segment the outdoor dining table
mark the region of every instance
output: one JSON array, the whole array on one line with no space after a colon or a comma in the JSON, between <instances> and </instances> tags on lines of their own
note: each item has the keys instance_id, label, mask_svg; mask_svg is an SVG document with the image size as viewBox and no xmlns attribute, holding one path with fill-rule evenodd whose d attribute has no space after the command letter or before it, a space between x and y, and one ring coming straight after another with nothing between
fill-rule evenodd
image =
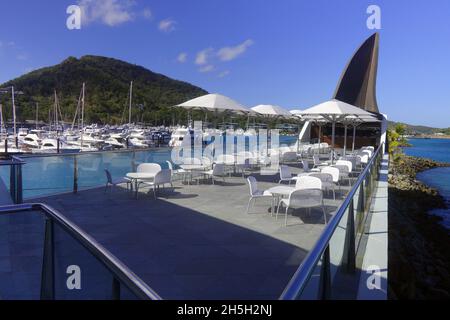
<instances>
[{"instance_id":1,"label":"outdoor dining table","mask_svg":"<svg viewBox=\"0 0 450 320\"><path fill-rule=\"evenodd\" d=\"M274 200L276 199L278 204L279 201L279 198L289 196L292 191L296 190L296 188L287 186L275 186L265 191L273 196ZM273 215L275 209L274 206L274 201L272 201L271 208L271 214Z\"/></svg>"},{"instance_id":2,"label":"outdoor dining table","mask_svg":"<svg viewBox=\"0 0 450 320\"><path fill-rule=\"evenodd\" d=\"M131 180L131 183L132 187L134 183L135 188L135 192L136 200L138 197L138 187L139 181L144 180L152 180L155 178L156 174L157 173L141 172L136 172L132 173L127 173L125 177Z\"/></svg>"},{"instance_id":3,"label":"outdoor dining table","mask_svg":"<svg viewBox=\"0 0 450 320\"><path fill-rule=\"evenodd\" d=\"M189 178L188 182L189 186L192 181L194 172L203 172L207 170L208 169L206 166L197 164L184 164L179 167L185 171L189 174Z\"/></svg>"}]
</instances>

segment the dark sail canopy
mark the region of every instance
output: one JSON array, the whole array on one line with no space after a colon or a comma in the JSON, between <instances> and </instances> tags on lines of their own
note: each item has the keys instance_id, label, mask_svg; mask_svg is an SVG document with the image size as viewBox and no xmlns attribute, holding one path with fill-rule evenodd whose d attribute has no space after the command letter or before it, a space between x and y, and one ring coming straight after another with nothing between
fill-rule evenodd
<instances>
[{"instance_id":1,"label":"dark sail canopy","mask_svg":"<svg viewBox=\"0 0 450 320\"><path fill-rule=\"evenodd\" d=\"M372 112L379 113L376 95L376 85L378 62L379 40L379 34L375 33L365 41L352 57L341 76L333 98L353 105L361 108L367 111Z\"/></svg>"}]
</instances>

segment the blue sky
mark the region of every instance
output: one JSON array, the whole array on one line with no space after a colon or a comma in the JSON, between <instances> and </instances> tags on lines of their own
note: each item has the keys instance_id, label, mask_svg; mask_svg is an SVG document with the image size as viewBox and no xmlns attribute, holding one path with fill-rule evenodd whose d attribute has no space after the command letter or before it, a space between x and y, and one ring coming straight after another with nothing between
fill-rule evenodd
<instances>
[{"instance_id":1,"label":"blue sky","mask_svg":"<svg viewBox=\"0 0 450 320\"><path fill-rule=\"evenodd\" d=\"M19 0L12 1L0 0L0 83L37 68L57 64L69 56L79 57L86 54L105 55L141 65L153 71L197 85L211 92L218 92L229 96L250 107L257 104L277 104L289 109L303 109L322 102L331 97L343 68L355 50L374 31L367 28L367 7L373 3L381 8L380 55L378 78L378 99L380 110L394 120L440 127L450 127L450 0L421 1L305 0L192 0L188 1L162 0L43 0L39 1ZM66 8L72 4L80 4L86 9L81 30L68 30L66 26Z\"/></svg>"}]
</instances>

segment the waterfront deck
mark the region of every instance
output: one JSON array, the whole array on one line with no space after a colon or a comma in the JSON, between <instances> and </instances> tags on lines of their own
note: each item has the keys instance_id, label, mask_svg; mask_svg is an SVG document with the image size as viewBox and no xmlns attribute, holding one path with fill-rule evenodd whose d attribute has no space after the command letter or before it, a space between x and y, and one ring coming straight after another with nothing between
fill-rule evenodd
<instances>
[{"instance_id":1,"label":"waterfront deck","mask_svg":"<svg viewBox=\"0 0 450 320\"><path fill-rule=\"evenodd\" d=\"M309 216L303 209L288 218L289 227L284 227L284 216L277 220L269 214L270 199L259 199L249 215L245 214L249 193L245 178L239 177L226 178L226 183L191 185L175 184L175 191L162 191L157 201L145 189L137 201L122 187L111 193L105 193L104 188L85 191L77 194L67 194L37 199L33 201L46 203L58 210L85 230L121 260L165 299L276 299L317 239L324 227L321 210L314 211ZM265 189L276 185L277 176L256 176L260 183L260 188ZM325 203L330 218L340 203L327 196ZM341 196L350 188L343 187Z\"/></svg>"}]
</instances>

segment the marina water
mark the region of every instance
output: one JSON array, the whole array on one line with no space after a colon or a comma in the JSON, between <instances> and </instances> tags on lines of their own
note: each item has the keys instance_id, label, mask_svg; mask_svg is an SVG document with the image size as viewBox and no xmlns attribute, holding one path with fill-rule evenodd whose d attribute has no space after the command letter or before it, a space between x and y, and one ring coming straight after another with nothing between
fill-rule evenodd
<instances>
[{"instance_id":1,"label":"marina water","mask_svg":"<svg viewBox=\"0 0 450 320\"><path fill-rule=\"evenodd\" d=\"M105 168L110 171L114 179L118 179L123 177L128 173L134 171L137 165L141 163L159 163L164 170L168 168L166 161L171 160L171 148L156 148L149 150L134 150L87 153L68 154L62 155L29 155L21 157L26 163L23 167L23 190L25 199L29 199L63 193L72 192L74 189L74 168L77 167L77 186L78 190L83 190L100 187L105 185L106 181ZM297 140L297 136L280 136L280 146L284 144L289 145L295 144ZM0 176L8 188L9 185L9 171L7 167L0 167Z\"/></svg>"},{"instance_id":2,"label":"marina water","mask_svg":"<svg viewBox=\"0 0 450 320\"><path fill-rule=\"evenodd\" d=\"M437 209L432 211L433 214L441 216L444 220L443 223L449 230L450 228L450 167L443 167L439 168L436 168L422 172L417 175L418 180L429 186L439 190L440 194L445 198L448 208L449 209ZM409 139L409 142L413 147L403 149L407 155L431 159L437 161L450 163L450 139Z\"/></svg>"}]
</instances>

